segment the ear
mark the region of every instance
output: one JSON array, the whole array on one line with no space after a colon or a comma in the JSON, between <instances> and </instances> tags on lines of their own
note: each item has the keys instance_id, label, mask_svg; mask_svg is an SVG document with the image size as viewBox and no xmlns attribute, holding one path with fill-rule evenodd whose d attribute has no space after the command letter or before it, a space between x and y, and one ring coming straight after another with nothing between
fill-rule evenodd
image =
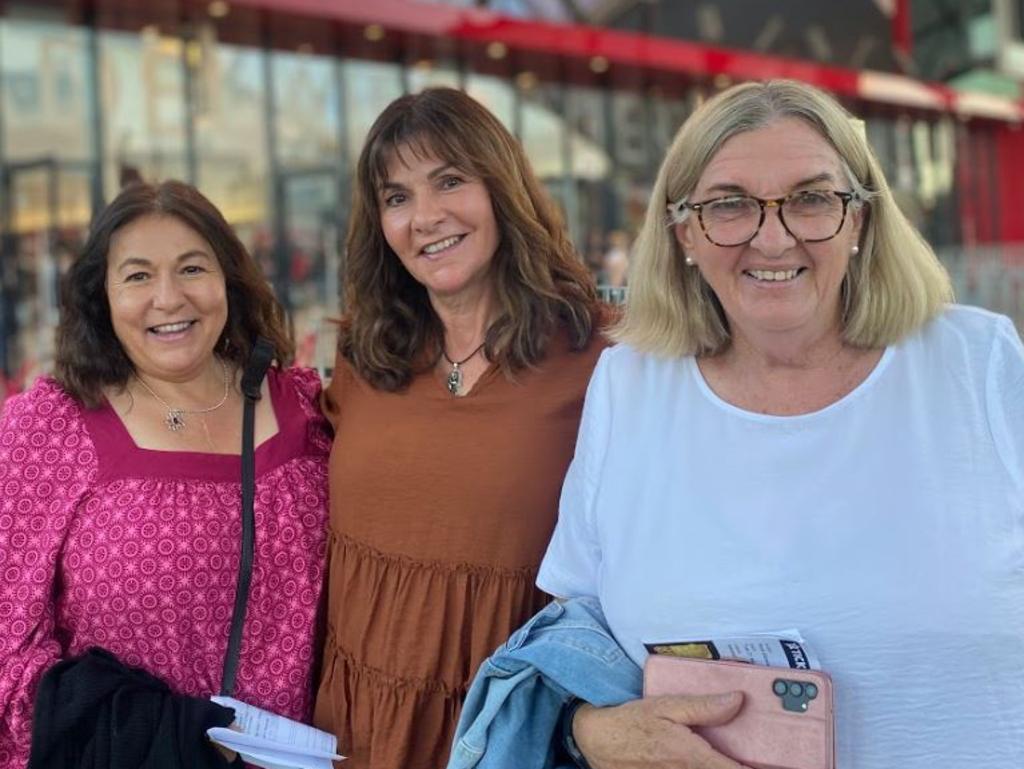
<instances>
[{"instance_id":1,"label":"ear","mask_svg":"<svg viewBox=\"0 0 1024 769\"><path fill-rule=\"evenodd\" d=\"M692 253L696 243L694 231L694 220L692 215L684 221L673 225L673 235L685 253Z\"/></svg>"},{"instance_id":2,"label":"ear","mask_svg":"<svg viewBox=\"0 0 1024 769\"><path fill-rule=\"evenodd\" d=\"M861 205L851 212L851 233L854 244L860 244L862 232L869 210L867 205Z\"/></svg>"}]
</instances>

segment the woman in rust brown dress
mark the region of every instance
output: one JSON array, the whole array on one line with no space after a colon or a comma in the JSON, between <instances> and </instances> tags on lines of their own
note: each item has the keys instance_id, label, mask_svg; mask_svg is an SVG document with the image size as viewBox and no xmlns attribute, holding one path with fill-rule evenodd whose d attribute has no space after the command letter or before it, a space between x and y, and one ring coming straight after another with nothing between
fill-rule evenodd
<instances>
[{"instance_id":1,"label":"woman in rust brown dress","mask_svg":"<svg viewBox=\"0 0 1024 769\"><path fill-rule=\"evenodd\" d=\"M534 588L536 571L554 525L563 476L571 457L587 382L602 348L599 306L591 280L568 241L556 209L533 174L519 144L492 114L459 90L433 89L393 101L372 127L358 164L346 274L347 314L342 324L335 372L324 405L337 433L330 462L331 523L327 637L315 718L316 726L336 732L349 769L431 769L444 765L465 692L478 664L548 599Z\"/></svg>"}]
</instances>

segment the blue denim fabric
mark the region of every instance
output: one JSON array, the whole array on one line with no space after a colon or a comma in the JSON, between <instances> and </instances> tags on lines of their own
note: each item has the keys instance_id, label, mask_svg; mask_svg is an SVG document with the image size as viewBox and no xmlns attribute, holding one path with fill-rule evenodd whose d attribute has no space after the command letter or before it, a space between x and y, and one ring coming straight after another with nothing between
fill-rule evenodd
<instances>
[{"instance_id":1,"label":"blue denim fabric","mask_svg":"<svg viewBox=\"0 0 1024 769\"><path fill-rule=\"evenodd\" d=\"M619 646L608 629L598 601L594 598L576 598L561 602L552 602L521 627L481 665L468 693L457 728L455 740L447 769L556 769L559 719L568 699L577 697L598 706L613 706L642 696L642 671Z\"/></svg>"}]
</instances>

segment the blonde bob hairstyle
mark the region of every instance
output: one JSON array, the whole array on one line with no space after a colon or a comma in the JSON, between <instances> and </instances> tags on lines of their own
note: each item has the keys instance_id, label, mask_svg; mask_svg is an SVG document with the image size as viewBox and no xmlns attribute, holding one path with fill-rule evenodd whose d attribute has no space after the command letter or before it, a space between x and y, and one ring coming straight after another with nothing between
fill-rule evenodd
<instances>
[{"instance_id":1,"label":"blonde bob hairstyle","mask_svg":"<svg viewBox=\"0 0 1024 769\"><path fill-rule=\"evenodd\" d=\"M953 296L949 276L928 244L900 211L879 165L856 121L833 98L806 84L783 79L759 83L745 83L725 90L698 108L680 128L659 170L641 231L634 248L628 303L623 318L611 332L614 339L658 356L713 355L725 350L730 342L729 326L720 302L696 268L686 266L683 250L676 239L665 208L690 196L709 162L729 138L789 117L803 120L828 141L852 176L851 183L867 200L860 210L865 218L861 231L859 255L852 257L841 289L843 337L848 344L863 348L881 348L896 342L934 317Z\"/></svg>"}]
</instances>

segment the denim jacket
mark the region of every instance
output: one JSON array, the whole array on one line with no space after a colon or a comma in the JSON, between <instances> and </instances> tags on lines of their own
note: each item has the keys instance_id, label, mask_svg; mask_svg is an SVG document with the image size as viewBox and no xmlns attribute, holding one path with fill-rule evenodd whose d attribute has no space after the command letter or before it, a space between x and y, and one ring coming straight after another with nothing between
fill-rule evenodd
<instances>
[{"instance_id":1,"label":"denim jacket","mask_svg":"<svg viewBox=\"0 0 1024 769\"><path fill-rule=\"evenodd\" d=\"M616 705L642 696L642 672L613 639L596 598L577 598L550 603L518 630L481 665L467 694L447 769L557 769L560 718L563 707L574 696L601 707Z\"/></svg>"}]
</instances>

